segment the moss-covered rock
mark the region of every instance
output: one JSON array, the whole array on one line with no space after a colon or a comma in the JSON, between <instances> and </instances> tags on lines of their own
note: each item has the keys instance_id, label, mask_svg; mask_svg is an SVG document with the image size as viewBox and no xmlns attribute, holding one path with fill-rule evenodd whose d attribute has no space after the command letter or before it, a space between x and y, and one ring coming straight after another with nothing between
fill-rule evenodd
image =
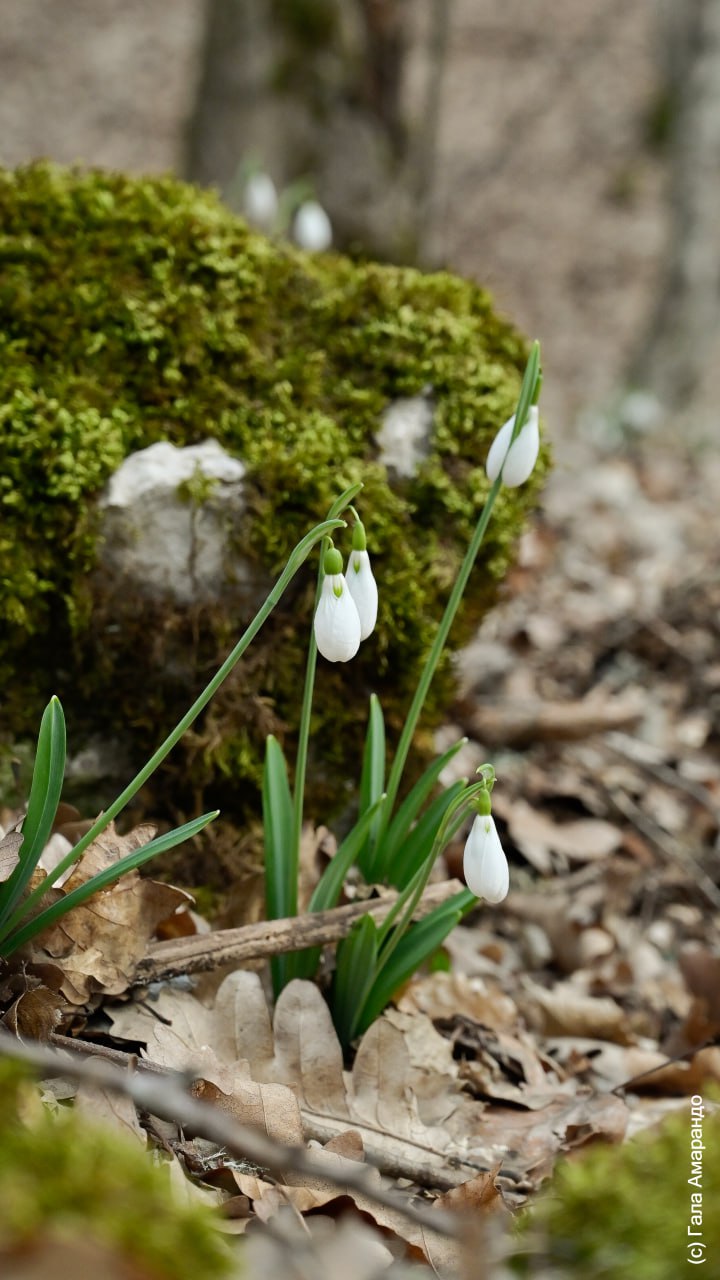
<instances>
[{"instance_id":1,"label":"moss-covered rock","mask_svg":"<svg viewBox=\"0 0 720 1280\"><path fill-rule=\"evenodd\" d=\"M121 585L97 569L97 496L123 457L158 440L190 445L211 436L246 462L249 512L241 550L263 570L277 575L290 548L348 484L364 481L361 509L382 594L378 630L351 666L320 671L316 725L328 767L325 796L339 799L338 782L360 753L358 731L371 689L380 693L392 732L396 731L485 494L484 459L492 436L514 407L524 360L523 340L493 312L486 292L452 276L306 255L252 233L213 196L173 180L71 171L41 164L0 176L0 677L5 697L5 729L17 736L35 728L44 698L57 691L67 705L71 750L91 732L127 734L139 762L174 723L248 620L235 615L231 601L195 611L124 598ZM208 713L176 754L148 802L184 817L218 804L231 820L256 806L262 739L268 730L291 732L296 719L315 576L315 565L302 573ZM430 387L435 405L431 450L412 479L392 479L381 464L375 439L383 411L396 397L417 395ZM542 467L530 485L501 494L484 554L452 641L460 645L489 602L542 478ZM436 688L436 711L449 691L447 672Z\"/></svg>"},{"instance_id":2,"label":"moss-covered rock","mask_svg":"<svg viewBox=\"0 0 720 1280\"><path fill-rule=\"evenodd\" d=\"M153 1280L211 1280L239 1272L213 1213L201 1205L184 1203L172 1193L167 1170L155 1167L145 1150L117 1134L87 1121L70 1109L60 1109L52 1116L41 1103L37 1091L13 1065L0 1064L0 1269L4 1275L68 1275L88 1264L95 1269L91 1272Z\"/></svg>"}]
</instances>

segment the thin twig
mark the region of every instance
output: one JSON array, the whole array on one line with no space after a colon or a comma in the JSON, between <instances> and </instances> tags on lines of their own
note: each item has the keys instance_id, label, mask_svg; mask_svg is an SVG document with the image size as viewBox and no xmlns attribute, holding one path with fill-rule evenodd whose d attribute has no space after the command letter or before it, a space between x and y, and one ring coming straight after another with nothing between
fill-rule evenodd
<instances>
[{"instance_id":1,"label":"thin twig","mask_svg":"<svg viewBox=\"0 0 720 1280\"><path fill-rule=\"evenodd\" d=\"M190 1097L186 1091L193 1076L176 1072L164 1074L160 1080L152 1071L132 1069L134 1063L128 1058L129 1070L119 1070L110 1063L64 1052L35 1042L24 1043L3 1030L0 1034L0 1055L26 1064L48 1075L57 1075L128 1096L142 1110L187 1128L224 1147L235 1155L253 1162L282 1180L289 1170L306 1177L323 1179L345 1192L359 1193L376 1204L400 1213L411 1222L449 1237L459 1235L457 1220L447 1212L409 1205L383 1188L372 1184L369 1168L344 1167L342 1174L335 1173L310 1152L278 1142L260 1131L240 1124L213 1104Z\"/></svg>"},{"instance_id":2,"label":"thin twig","mask_svg":"<svg viewBox=\"0 0 720 1280\"><path fill-rule=\"evenodd\" d=\"M365 900L330 910L250 925L191 937L178 938L150 944L146 956L139 962L133 985L144 985L183 974L209 970L229 964L241 964L250 960L318 946L335 941L347 935L360 916L368 914L378 921L383 919L397 899L398 894L392 890L379 899ZM428 886L413 918L420 919L463 888L459 881L453 880Z\"/></svg>"},{"instance_id":3,"label":"thin twig","mask_svg":"<svg viewBox=\"0 0 720 1280\"><path fill-rule=\"evenodd\" d=\"M314 1139L324 1144L350 1128L360 1133L367 1161L383 1175L394 1178L408 1178L415 1184L437 1191L446 1191L488 1170L488 1165L452 1156L444 1158L432 1148L405 1137L396 1139L376 1126L358 1120L324 1115L301 1107L300 1112L306 1139ZM171 1070L147 1058L139 1059L120 1050L53 1032L50 1038L52 1044L71 1053L100 1058L117 1066L124 1072L131 1068L165 1077L171 1074ZM415 1156L409 1156L408 1149L413 1149Z\"/></svg>"}]
</instances>

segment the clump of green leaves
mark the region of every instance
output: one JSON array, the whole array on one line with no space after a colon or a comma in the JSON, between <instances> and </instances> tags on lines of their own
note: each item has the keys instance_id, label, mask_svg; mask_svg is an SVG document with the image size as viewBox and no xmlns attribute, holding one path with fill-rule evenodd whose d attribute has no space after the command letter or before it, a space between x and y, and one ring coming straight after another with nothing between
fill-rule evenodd
<instances>
[{"instance_id":1,"label":"clump of green leaves","mask_svg":"<svg viewBox=\"0 0 720 1280\"><path fill-rule=\"evenodd\" d=\"M30 886L53 827L63 785L66 755L66 733L64 713L59 698L53 697L45 710L40 728L29 801L20 836L13 832L4 838L3 880L0 884L0 955L10 955L60 917L124 875L201 832L217 815L217 809L153 840L77 886L52 905L42 908L42 900L62 874L80 860L84 852L133 798L185 734L237 664L281 598L314 544L344 523L332 517L308 532L293 550L283 572L256 615L227 658L172 731L127 786L60 861L34 887Z\"/></svg>"},{"instance_id":2,"label":"clump of green leaves","mask_svg":"<svg viewBox=\"0 0 720 1280\"><path fill-rule=\"evenodd\" d=\"M509 485L519 485L529 478L538 455L537 404L542 383L539 343L535 342L528 357L515 414L503 427L494 446L493 484L479 515L409 707L391 767L387 769L385 724L380 700L372 694L359 788L357 821L322 876L309 904L312 912L336 906L348 871L355 863L368 883L391 884L399 889L398 899L380 926L366 914L339 945L331 998L335 1028L344 1047L372 1023L400 987L437 949L476 899L468 889L459 892L417 924L411 922L436 860L482 793L488 805L494 778L492 765L481 766L481 780L470 785L463 779L431 799L439 775L461 747L462 740L429 766L401 803L397 803L416 728L486 532L513 450L524 448L522 468L510 467ZM294 786L291 790L287 765L280 746L272 736L267 741L263 790L266 866L266 898L269 918L295 914L306 764L317 653L316 635L312 634L309 647ZM290 979L315 975L319 950L279 956L272 962L276 995ZM329 510L328 519L348 508L357 490L351 489ZM325 571L321 557L316 601L320 596ZM529 449L526 433L532 416Z\"/></svg>"}]
</instances>

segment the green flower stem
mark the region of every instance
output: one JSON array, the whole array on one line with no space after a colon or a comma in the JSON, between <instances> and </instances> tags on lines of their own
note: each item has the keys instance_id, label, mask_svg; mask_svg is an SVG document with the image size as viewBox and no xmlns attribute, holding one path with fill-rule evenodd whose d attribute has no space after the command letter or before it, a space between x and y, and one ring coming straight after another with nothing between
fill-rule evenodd
<instances>
[{"instance_id":1,"label":"green flower stem","mask_svg":"<svg viewBox=\"0 0 720 1280\"><path fill-rule=\"evenodd\" d=\"M281 598L285 590L317 542L345 524L341 519L329 518L312 529L293 549L283 572L262 606L228 657L200 695L151 758L106 811L102 813L90 829L38 886L19 906L3 927L0 940L8 935L63 873L79 859L93 840L102 833L150 777L206 706L247 649Z\"/></svg>"},{"instance_id":2,"label":"green flower stem","mask_svg":"<svg viewBox=\"0 0 720 1280\"><path fill-rule=\"evenodd\" d=\"M292 863L288 868L288 875L292 888L293 912L297 912L297 886L299 866L299 854L303 817L305 784L310 733L312 705L317 659L317 648L313 627L311 627L302 704L300 717L294 781L293 804ZM328 511L327 521L337 520L363 487L361 483L357 483L344 491ZM315 609L318 605L324 577L324 553L330 544L327 535L322 542L315 600Z\"/></svg>"},{"instance_id":3,"label":"green flower stem","mask_svg":"<svg viewBox=\"0 0 720 1280\"><path fill-rule=\"evenodd\" d=\"M378 929L378 939L380 967L384 966L409 926L437 858L451 837L461 824L476 798L484 788L484 783L473 783L449 807L435 837L429 856L406 887ZM404 912L398 923L390 930L400 911Z\"/></svg>"},{"instance_id":4,"label":"green flower stem","mask_svg":"<svg viewBox=\"0 0 720 1280\"><path fill-rule=\"evenodd\" d=\"M487 529L495 501L502 484L502 471L492 485L454 585L407 715L386 786L387 799L382 811L377 838L378 844L384 834L393 811L408 755L424 704ZM518 435L537 392L540 378L540 351L538 342L534 342L526 366L517 407L512 440Z\"/></svg>"}]
</instances>

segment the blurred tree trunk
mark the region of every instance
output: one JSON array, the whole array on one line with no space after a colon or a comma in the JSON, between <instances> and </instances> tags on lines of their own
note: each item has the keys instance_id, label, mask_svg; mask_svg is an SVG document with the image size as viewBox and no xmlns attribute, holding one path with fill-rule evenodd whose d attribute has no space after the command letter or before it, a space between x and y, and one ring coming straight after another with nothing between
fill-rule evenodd
<instances>
[{"instance_id":1,"label":"blurred tree trunk","mask_svg":"<svg viewBox=\"0 0 720 1280\"><path fill-rule=\"evenodd\" d=\"M663 36L668 82L668 104L671 118L670 165L671 236L661 296L645 347L633 373L633 381L650 389L667 409L686 405L701 389L705 373L720 344L720 0L663 0Z\"/></svg>"},{"instance_id":2,"label":"blurred tree trunk","mask_svg":"<svg viewBox=\"0 0 720 1280\"><path fill-rule=\"evenodd\" d=\"M229 200L237 204L237 172L242 161L252 154L280 188L304 176L313 181L315 194L330 215L337 243L398 260L414 260L422 239L432 172L441 75L447 37L449 0L208 0L205 46L196 106L188 136L187 175L198 183L219 185Z\"/></svg>"}]
</instances>

